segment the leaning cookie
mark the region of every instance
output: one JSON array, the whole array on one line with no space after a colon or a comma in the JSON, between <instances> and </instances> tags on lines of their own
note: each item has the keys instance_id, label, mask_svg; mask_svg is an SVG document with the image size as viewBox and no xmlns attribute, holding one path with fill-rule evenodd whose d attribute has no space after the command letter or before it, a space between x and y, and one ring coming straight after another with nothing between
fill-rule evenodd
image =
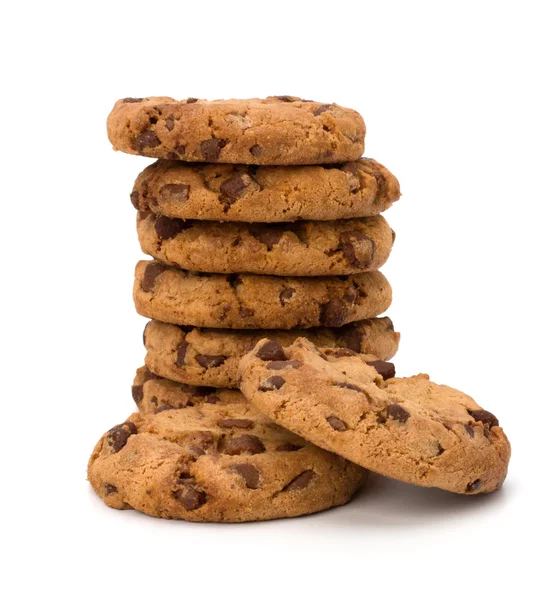
<instances>
[{"instance_id":1,"label":"leaning cookie","mask_svg":"<svg viewBox=\"0 0 548 600\"><path fill-rule=\"evenodd\" d=\"M285 346L291 345L298 337L305 336L318 346L325 347L348 349L365 354L371 354L381 359L388 360L396 354L400 337L389 318L385 317L355 322L340 328L319 327L306 330L248 330L204 329L189 327L182 327L157 321L150 321L145 328L143 339L147 351L146 364L152 373L191 386L198 386L207 390L213 387L228 388L237 387L237 371L239 362L247 351L264 337L273 339Z\"/></svg>"},{"instance_id":2,"label":"leaning cookie","mask_svg":"<svg viewBox=\"0 0 548 600\"><path fill-rule=\"evenodd\" d=\"M395 234L382 216L358 219L325 222L309 221L280 225L228 223L217 223L205 221L185 221L162 216L152 212L139 211L137 219L137 229L142 251L163 262L187 270L214 273L248 273L283 276L315 276L346 275L376 270L387 261Z\"/></svg>"},{"instance_id":3,"label":"leaning cookie","mask_svg":"<svg viewBox=\"0 0 548 600\"><path fill-rule=\"evenodd\" d=\"M391 302L391 288L385 277L378 271L342 277L303 278L253 275L214 275L185 271L154 261L139 261L135 271L134 299L137 312L143 316L179 325L247 329L280 329L307 328L319 326L337 327L352 322L377 316L387 309Z\"/></svg>"},{"instance_id":4,"label":"leaning cookie","mask_svg":"<svg viewBox=\"0 0 548 600\"><path fill-rule=\"evenodd\" d=\"M357 111L336 105L304 100L290 96L276 96L263 99L205 101L194 98L178 101L168 97L126 98L116 103L107 120L107 132L114 149L133 154L151 157L195 162L256 164L261 165L282 165L334 163L357 159L362 155L364 148L365 124Z\"/></svg>"},{"instance_id":5,"label":"leaning cookie","mask_svg":"<svg viewBox=\"0 0 548 600\"><path fill-rule=\"evenodd\" d=\"M254 406L279 424L313 443L378 473L421 486L436 487L463 494L474 494L494 491L501 486L506 476L510 453L510 445L495 416L482 408L470 397L452 388L431 382L426 374L405 378L391 378L393 373L381 363L371 365L361 356L327 356L306 339L300 339L286 349L274 341L263 340L242 359L240 366L241 390ZM385 380L378 374L384 371Z\"/></svg>"},{"instance_id":6,"label":"leaning cookie","mask_svg":"<svg viewBox=\"0 0 548 600\"><path fill-rule=\"evenodd\" d=\"M377 215L390 207L400 196L399 182L391 172L373 159L363 158L361 160L330 166L268 167L256 167L240 165L188 164L178 161L159 161L145 168L136 180L130 197L132 203L138 210L155 212L173 218L220 221L259 222L290 222L300 220L331 220L367 217Z\"/></svg>"},{"instance_id":7,"label":"leaning cookie","mask_svg":"<svg viewBox=\"0 0 548 600\"><path fill-rule=\"evenodd\" d=\"M290 517L313 513L346 503L358 488L364 475L363 469L337 456L316 447L295 435L282 429L245 402L217 405L204 403L198 406L166 410L153 414L134 414L125 422L110 429L96 445L88 465L88 478L95 491L109 507L120 509L134 509L155 517L208 522L244 522Z\"/></svg>"}]
</instances>

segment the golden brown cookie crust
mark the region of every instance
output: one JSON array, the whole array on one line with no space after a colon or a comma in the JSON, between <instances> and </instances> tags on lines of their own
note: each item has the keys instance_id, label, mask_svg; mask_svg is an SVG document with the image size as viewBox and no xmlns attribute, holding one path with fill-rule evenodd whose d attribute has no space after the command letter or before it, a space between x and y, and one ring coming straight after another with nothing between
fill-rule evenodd
<instances>
[{"instance_id":1,"label":"golden brown cookie crust","mask_svg":"<svg viewBox=\"0 0 548 600\"><path fill-rule=\"evenodd\" d=\"M506 475L510 454L510 445L495 416L481 408L472 398L453 388L434 384L426 374L408 378L390 378L385 381L378 374L383 369L367 365L368 360L360 356L325 356L307 339L299 339L291 346L283 348L275 342L264 340L245 356L240 363L241 390L257 409L291 431L320 446L367 468L393 478L426 487L437 487L461 494L474 494L494 491L502 485ZM274 370L272 364L274 353L277 364Z\"/></svg>"},{"instance_id":2,"label":"golden brown cookie crust","mask_svg":"<svg viewBox=\"0 0 548 600\"><path fill-rule=\"evenodd\" d=\"M391 302L391 288L385 277L378 271L342 277L300 278L251 275L211 275L180 270L155 261L139 261L135 271L134 299L137 312L143 316L174 324L207 327L250 329L278 329L307 328L320 326L337 327L352 322L377 316L387 309Z\"/></svg>"},{"instance_id":3,"label":"golden brown cookie crust","mask_svg":"<svg viewBox=\"0 0 548 600\"><path fill-rule=\"evenodd\" d=\"M365 354L372 354L383 360L388 360L395 355L399 344L400 334L395 331L391 320L386 317L355 322L340 328L313 328L306 330L232 330L185 328L157 321L149 321L144 332L144 341L147 352L146 363L149 369L155 374L187 385L229 388L237 387L237 371L239 362L246 352L265 336L273 339L285 346L291 345L298 337L305 336L318 346L328 348L346 348Z\"/></svg>"},{"instance_id":4,"label":"golden brown cookie crust","mask_svg":"<svg viewBox=\"0 0 548 600\"><path fill-rule=\"evenodd\" d=\"M128 98L117 101L107 120L107 132L114 149L128 153L156 158L181 160L191 162L210 162L273 165L336 163L360 158L364 149L365 124L357 111L332 104L304 101L296 97L280 96L261 99L207 101L194 99L178 101L168 97Z\"/></svg>"},{"instance_id":5,"label":"golden brown cookie crust","mask_svg":"<svg viewBox=\"0 0 548 600\"><path fill-rule=\"evenodd\" d=\"M155 414L132 414L127 421L108 431L96 445L88 465L88 478L95 491L109 507L121 509L135 509L154 517L209 522L245 522L296 516L316 512L346 503L354 493L364 477L363 469L339 457L318 448L274 424L246 402L219 405L207 404L163 411Z\"/></svg>"},{"instance_id":6,"label":"golden brown cookie crust","mask_svg":"<svg viewBox=\"0 0 548 600\"><path fill-rule=\"evenodd\" d=\"M332 166L254 167L241 165L189 164L179 161L158 161L144 169L135 182L131 196L133 207L143 211L151 211L173 218L204 220L248 222L290 222L300 220L335 220L374 216L388 209L400 196L399 182L388 169L373 159L363 158L357 161Z\"/></svg>"},{"instance_id":7,"label":"golden brown cookie crust","mask_svg":"<svg viewBox=\"0 0 548 600\"><path fill-rule=\"evenodd\" d=\"M329 222L305 221L297 223L269 225L265 224L219 223L204 221L185 221L161 216L151 212L139 212L137 219L138 236L143 252L165 263L187 270L214 273L248 273L283 276L315 276L346 275L376 270L382 266L389 256L395 234L382 216Z\"/></svg>"}]
</instances>

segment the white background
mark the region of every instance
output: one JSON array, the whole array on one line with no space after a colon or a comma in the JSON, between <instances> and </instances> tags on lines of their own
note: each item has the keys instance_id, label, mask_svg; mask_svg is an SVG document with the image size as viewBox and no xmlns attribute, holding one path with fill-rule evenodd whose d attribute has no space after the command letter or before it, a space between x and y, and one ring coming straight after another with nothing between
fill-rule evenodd
<instances>
[{"instance_id":1,"label":"white background","mask_svg":"<svg viewBox=\"0 0 548 600\"><path fill-rule=\"evenodd\" d=\"M424 598L541 597L546 585L541 551L546 541L546 283L547 149L546 38L543 2L237 2L13 2L2 10L1 174L2 232L2 407L1 541L5 548L0 589L4 598L263 598L419 597ZM135 368L143 363L141 336L144 320L134 312L131 296L134 263L140 258L129 195L133 181L148 159L111 152L104 121L116 98L165 94L178 98L258 97L287 94L350 106L362 112L367 123L366 154L386 164L399 177L404 197L386 215L398 235L392 258L384 269L395 291L390 315L403 336L395 362L400 375L429 372L433 380L463 389L498 416L514 446L509 476L503 490L489 497L461 497L377 479L349 506L308 518L244 525L208 525L158 521L135 512L107 510L86 481L86 459L99 436L134 410L129 390Z\"/></svg>"}]
</instances>

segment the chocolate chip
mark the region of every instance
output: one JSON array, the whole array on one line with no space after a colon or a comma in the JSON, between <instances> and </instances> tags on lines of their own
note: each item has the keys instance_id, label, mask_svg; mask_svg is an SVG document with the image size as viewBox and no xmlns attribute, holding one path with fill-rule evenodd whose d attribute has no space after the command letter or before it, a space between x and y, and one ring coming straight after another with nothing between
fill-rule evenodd
<instances>
[{"instance_id":1,"label":"chocolate chip","mask_svg":"<svg viewBox=\"0 0 548 600\"><path fill-rule=\"evenodd\" d=\"M329 348L324 351L329 356L333 356L336 358L341 358L346 357L357 356L358 354L354 351L348 348L339 348L335 349Z\"/></svg>"},{"instance_id":2,"label":"chocolate chip","mask_svg":"<svg viewBox=\"0 0 548 600\"><path fill-rule=\"evenodd\" d=\"M284 361L288 359L285 354L282 346L277 342L273 340L269 340L260 347L256 353L257 357L264 361Z\"/></svg>"},{"instance_id":3,"label":"chocolate chip","mask_svg":"<svg viewBox=\"0 0 548 600\"><path fill-rule=\"evenodd\" d=\"M103 485L103 489L105 496L108 496L113 494L117 492L118 491L116 486L112 484L107 483Z\"/></svg>"},{"instance_id":4,"label":"chocolate chip","mask_svg":"<svg viewBox=\"0 0 548 600\"><path fill-rule=\"evenodd\" d=\"M349 383L345 382L341 382L339 383L335 383L334 386L337 387L345 389L349 389L353 391L358 392L362 394L366 394L361 388L354 384Z\"/></svg>"},{"instance_id":5,"label":"chocolate chip","mask_svg":"<svg viewBox=\"0 0 548 600\"><path fill-rule=\"evenodd\" d=\"M237 437L234 437L227 441L224 449L224 453L232 456L235 455L240 455L246 453L253 454L257 454L265 452L265 448L261 440L257 436L245 434Z\"/></svg>"},{"instance_id":6,"label":"chocolate chip","mask_svg":"<svg viewBox=\"0 0 548 600\"><path fill-rule=\"evenodd\" d=\"M270 362L266 365L268 369L273 370L281 370L285 368L298 368L302 366L302 362L295 360L286 360L282 361L274 361Z\"/></svg>"},{"instance_id":7,"label":"chocolate chip","mask_svg":"<svg viewBox=\"0 0 548 600\"><path fill-rule=\"evenodd\" d=\"M130 198L131 202L135 209L139 210L139 194L137 191L133 191L130 195Z\"/></svg>"},{"instance_id":8,"label":"chocolate chip","mask_svg":"<svg viewBox=\"0 0 548 600\"><path fill-rule=\"evenodd\" d=\"M256 144L250 148L250 153L255 157L260 157L264 152L264 148L257 144Z\"/></svg>"},{"instance_id":9,"label":"chocolate chip","mask_svg":"<svg viewBox=\"0 0 548 600\"><path fill-rule=\"evenodd\" d=\"M141 152L147 148L152 148L157 147L161 143L159 139L153 131L149 130L145 130L135 138L135 147L138 152Z\"/></svg>"},{"instance_id":10,"label":"chocolate chip","mask_svg":"<svg viewBox=\"0 0 548 600\"><path fill-rule=\"evenodd\" d=\"M247 488L252 489L258 489L260 476L259 472L253 465L249 464L238 464L232 466L231 469L240 475L243 479Z\"/></svg>"},{"instance_id":11,"label":"chocolate chip","mask_svg":"<svg viewBox=\"0 0 548 600\"><path fill-rule=\"evenodd\" d=\"M188 201L190 186L185 184L166 184L161 188L160 193L161 198L166 201L171 201L178 202L182 203Z\"/></svg>"},{"instance_id":12,"label":"chocolate chip","mask_svg":"<svg viewBox=\"0 0 548 600\"><path fill-rule=\"evenodd\" d=\"M284 492L291 491L302 490L308 486L315 475L314 471L310 470L306 470L300 474L287 484L283 489Z\"/></svg>"},{"instance_id":13,"label":"chocolate chip","mask_svg":"<svg viewBox=\"0 0 548 600\"><path fill-rule=\"evenodd\" d=\"M391 230L392 240L392 244L394 244L396 237L396 233L392 228Z\"/></svg>"},{"instance_id":14,"label":"chocolate chip","mask_svg":"<svg viewBox=\"0 0 548 600\"><path fill-rule=\"evenodd\" d=\"M161 377L157 375L152 372L146 367L143 373L143 382L148 382L146 381L157 379L161 379Z\"/></svg>"},{"instance_id":15,"label":"chocolate chip","mask_svg":"<svg viewBox=\"0 0 548 600\"><path fill-rule=\"evenodd\" d=\"M142 385L138 385L136 386L132 386L131 390L133 399L138 406L143 399L144 395L143 387Z\"/></svg>"},{"instance_id":16,"label":"chocolate chip","mask_svg":"<svg viewBox=\"0 0 548 600\"><path fill-rule=\"evenodd\" d=\"M110 447L114 453L119 452L126 444L130 436L136 434L137 432L136 426L130 422L125 422L110 429L106 437L106 442Z\"/></svg>"},{"instance_id":17,"label":"chocolate chip","mask_svg":"<svg viewBox=\"0 0 548 600\"><path fill-rule=\"evenodd\" d=\"M260 383L259 390L262 391L268 391L279 390L285 383L285 379L280 376L272 376Z\"/></svg>"},{"instance_id":18,"label":"chocolate chip","mask_svg":"<svg viewBox=\"0 0 548 600\"><path fill-rule=\"evenodd\" d=\"M218 426L222 428L235 428L244 429L248 430L253 428L254 424L253 420L245 419L230 418L226 418L218 421Z\"/></svg>"},{"instance_id":19,"label":"chocolate chip","mask_svg":"<svg viewBox=\"0 0 548 600\"><path fill-rule=\"evenodd\" d=\"M481 488L483 482L479 479L476 480L468 484L466 488L466 493L470 493L475 491Z\"/></svg>"},{"instance_id":20,"label":"chocolate chip","mask_svg":"<svg viewBox=\"0 0 548 600\"><path fill-rule=\"evenodd\" d=\"M352 324L348 326L341 330L341 341L344 346L353 351L357 353L360 353L362 349L362 340L364 336L363 332L359 328Z\"/></svg>"},{"instance_id":21,"label":"chocolate chip","mask_svg":"<svg viewBox=\"0 0 548 600\"><path fill-rule=\"evenodd\" d=\"M283 96L274 96L274 97L283 102L285 102L289 103L294 102L300 100L300 98L286 95L281 95Z\"/></svg>"},{"instance_id":22,"label":"chocolate chip","mask_svg":"<svg viewBox=\"0 0 548 600\"><path fill-rule=\"evenodd\" d=\"M207 161L214 161L218 159L220 155L221 149L226 145L226 141L221 139L214 138L201 142L200 148L203 158Z\"/></svg>"},{"instance_id":23,"label":"chocolate chip","mask_svg":"<svg viewBox=\"0 0 548 600\"><path fill-rule=\"evenodd\" d=\"M253 316L254 314L254 310L244 306L239 307L239 312L240 316L244 318Z\"/></svg>"},{"instance_id":24,"label":"chocolate chip","mask_svg":"<svg viewBox=\"0 0 548 600\"><path fill-rule=\"evenodd\" d=\"M352 266L362 269L369 267L375 255L375 243L371 237L359 231L352 230L341 233L339 240L341 249L346 260Z\"/></svg>"},{"instance_id":25,"label":"chocolate chip","mask_svg":"<svg viewBox=\"0 0 548 600\"><path fill-rule=\"evenodd\" d=\"M157 262L152 262L147 265L145 269L144 275L141 283L141 287L144 292L151 292L154 288L155 282L158 277L167 270L169 270L167 266Z\"/></svg>"},{"instance_id":26,"label":"chocolate chip","mask_svg":"<svg viewBox=\"0 0 548 600\"><path fill-rule=\"evenodd\" d=\"M190 104L198 102L198 99L193 97L188 97L186 101L187 104Z\"/></svg>"},{"instance_id":27,"label":"chocolate chip","mask_svg":"<svg viewBox=\"0 0 548 600\"><path fill-rule=\"evenodd\" d=\"M174 119L171 117L167 117L165 120L165 125L168 130L168 131L172 131L174 127Z\"/></svg>"},{"instance_id":28,"label":"chocolate chip","mask_svg":"<svg viewBox=\"0 0 548 600\"><path fill-rule=\"evenodd\" d=\"M178 145L175 149L178 154L180 155L184 155L186 151L186 146L184 145Z\"/></svg>"},{"instance_id":29,"label":"chocolate chip","mask_svg":"<svg viewBox=\"0 0 548 600\"><path fill-rule=\"evenodd\" d=\"M392 320L388 317L384 317L383 320L385 323L388 330L394 331L394 326Z\"/></svg>"},{"instance_id":30,"label":"chocolate chip","mask_svg":"<svg viewBox=\"0 0 548 600\"><path fill-rule=\"evenodd\" d=\"M474 428L469 424L465 424L464 427L470 438L474 438L475 436Z\"/></svg>"},{"instance_id":31,"label":"chocolate chip","mask_svg":"<svg viewBox=\"0 0 548 600\"><path fill-rule=\"evenodd\" d=\"M252 185L256 182L248 175L244 173L234 176L223 182L219 188L222 195L232 200L237 200L251 187L256 187Z\"/></svg>"},{"instance_id":32,"label":"chocolate chip","mask_svg":"<svg viewBox=\"0 0 548 600\"><path fill-rule=\"evenodd\" d=\"M279 299L280 297L280 302L282 306L285 306L294 294L295 290L294 288L285 288L280 294Z\"/></svg>"},{"instance_id":33,"label":"chocolate chip","mask_svg":"<svg viewBox=\"0 0 548 600\"><path fill-rule=\"evenodd\" d=\"M288 443L284 443L276 448L276 451L283 452L291 452L300 450L303 446L295 445L297 444Z\"/></svg>"},{"instance_id":34,"label":"chocolate chip","mask_svg":"<svg viewBox=\"0 0 548 600\"><path fill-rule=\"evenodd\" d=\"M180 384L180 389L184 392L194 397L204 397L214 392L216 388L205 386L194 386L186 384Z\"/></svg>"},{"instance_id":35,"label":"chocolate chip","mask_svg":"<svg viewBox=\"0 0 548 600\"><path fill-rule=\"evenodd\" d=\"M238 247L242 245L242 241L241 237L236 237L231 244L232 247Z\"/></svg>"},{"instance_id":36,"label":"chocolate chip","mask_svg":"<svg viewBox=\"0 0 548 600\"><path fill-rule=\"evenodd\" d=\"M212 355L208 355L198 354L195 358L196 362L201 366L207 368L218 367L224 363L227 357L222 355L218 355L214 356Z\"/></svg>"},{"instance_id":37,"label":"chocolate chip","mask_svg":"<svg viewBox=\"0 0 548 600\"><path fill-rule=\"evenodd\" d=\"M349 290L343 295L342 299L346 302L350 304L354 303L356 299L358 294L355 290Z\"/></svg>"},{"instance_id":38,"label":"chocolate chip","mask_svg":"<svg viewBox=\"0 0 548 600\"><path fill-rule=\"evenodd\" d=\"M347 178L350 192L355 192L360 189L361 185L358 168L356 163L346 163L341 167L341 171L344 172Z\"/></svg>"},{"instance_id":39,"label":"chocolate chip","mask_svg":"<svg viewBox=\"0 0 548 600\"><path fill-rule=\"evenodd\" d=\"M189 227L182 219L170 218L163 216L157 216L155 223L155 230L158 236L162 240L169 239L174 237L180 233L185 229Z\"/></svg>"},{"instance_id":40,"label":"chocolate chip","mask_svg":"<svg viewBox=\"0 0 548 600\"><path fill-rule=\"evenodd\" d=\"M347 424L336 416L329 416L331 417L327 417L327 421L329 424L334 430L342 432L347 430Z\"/></svg>"},{"instance_id":41,"label":"chocolate chip","mask_svg":"<svg viewBox=\"0 0 548 600\"><path fill-rule=\"evenodd\" d=\"M178 160L179 158L179 156L174 152L168 152L166 156L167 156L167 159L172 160Z\"/></svg>"},{"instance_id":42,"label":"chocolate chip","mask_svg":"<svg viewBox=\"0 0 548 600\"><path fill-rule=\"evenodd\" d=\"M174 492L175 499L179 501L186 510L192 511L197 509L206 503L206 493L191 486L186 486Z\"/></svg>"},{"instance_id":43,"label":"chocolate chip","mask_svg":"<svg viewBox=\"0 0 548 600\"><path fill-rule=\"evenodd\" d=\"M345 321L348 316L348 309L345 303L340 298L334 298L321 306L320 313L320 323L325 326L334 327L338 327L344 324Z\"/></svg>"},{"instance_id":44,"label":"chocolate chip","mask_svg":"<svg viewBox=\"0 0 548 600\"><path fill-rule=\"evenodd\" d=\"M313 113L315 115L313 116L318 116L331 108L331 105L327 104L323 104L314 109Z\"/></svg>"},{"instance_id":45,"label":"chocolate chip","mask_svg":"<svg viewBox=\"0 0 548 600\"><path fill-rule=\"evenodd\" d=\"M211 404L216 404L222 400L217 396L218 395L213 394L206 396L205 402Z\"/></svg>"},{"instance_id":46,"label":"chocolate chip","mask_svg":"<svg viewBox=\"0 0 548 600\"><path fill-rule=\"evenodd\" d=\"M190 345L188 342L184 341L179 344L176 351L177 355L176 357L175 364L178 367L183 367L185 364L185 360L187 351Z\"/></svg>"},{"instance_id":47,"label":"chocolate chip","mask_svg":"<svg viewBox=\"0 0 548 600\"><path fill-rule=\"evenodd\" d=\"M154 412L157 414L166 411L175 409L175 407L168 404L164 404L164 405L157 407Z\"/></svg>"},{"instance_id":48,"label":"chocolate chip","mask_svg":"<svg viewBox=\"0 0 548 600\"><path fill-rule=\"evenodd\" d=\"M406 423L409 418L411 414L400 405L395 403L387 406L387 418L391 418L400 422L400 423Z\"/></svg>"},{"instance_id":49,"label":"chocolate chip","mask_svg":"<svg viewBox=\"0 0 548 600\"><path fill-rule=\"evenodd\" d=\"M438 443L440 442L436 442L437 448L437 454L435 455L439 456L442 455L445 451L445 449Z\"/></svg>"},{"instance_id":50,"label":"chocolate chip","mask_svg":"<svg viewBox=\"0 0 548 600\"><path fill-rule=\"evenodd\" d=\"M468 413L473 417L475 421L481 422L485 424L490 428L495 426L499 426L499 422L495 415L485 410L481 409L479 410L468 410Z\"/></svg>"},{"instance_id":51,"label":"chocolate chip","mask_svg":"<svg viewBox=\"0 0 548 600\"><path fill-rule=\"evenodd\" d=\"M367 362L366 364L372 367L381 375L384 380L395 377L396 372L394 364L390 362L379 360Z\"/></svg>"},{"instance_id":52,"label":"chocolate chip","mask_svg":"<svg viewBox=\"0 0 548 600\"><path fill-rule=\"evenodd\" d=\"M143 101L145 99L143 98L133 98L130 97L122 99L123 104L124 103L138 103Z\"/></svg>"},{"instance_id":53,"label":"chocolate chip","mask_svg":"<svg viewBox=\"0 0 548 600\"><path fill-rule=\"evenodd\" d=\"M278 228L264 227L255 231L251 231L251 233L258 241L267 246L268 251L272 250L274 245L278 244L283 235L283 231Z\"/></svg>"}]
</instances>

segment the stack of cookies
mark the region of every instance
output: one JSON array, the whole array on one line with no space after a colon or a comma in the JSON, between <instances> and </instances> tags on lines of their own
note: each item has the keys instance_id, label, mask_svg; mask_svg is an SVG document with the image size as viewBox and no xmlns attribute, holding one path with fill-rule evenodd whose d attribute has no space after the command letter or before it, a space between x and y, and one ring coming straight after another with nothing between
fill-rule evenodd
<instances>
[{"instance_id":1,"label":"stack of cookies","mask_svg":"<svg viewBox=\"0 0 548 600\"><path fill-rule=\"evenodd\" d=\"M495 418L467 398L450 394L452 423L462 423L468 439L475 439L470 410L492 416L479 419L489 445L489 474L477 465L476 447L462 454L468 469L458 479L436 470L449 459L449 470L455 470L451 434L432 436L423 421L430 408L422 405L421 392L431 403L444 395L423 378L414 385L396 376L390 360L397 350L399 336L388 317L378 318L391 304L391 287L379 270L390 254L395 235L381 213L400 197L398 180L378 162L363 157L365 126L357 111L282 95L261 100L200 101L192 98L181 102L168 98L125 99L117 102L108 120L108 136L116 149L159 159L140 173L130 197L137 213L137 230L142 250L153 258L137 263L133 296L138 313L152 320L145 327L146 366L138 369L132 392L139 411L104 435L91 457L88 474L93 487L109 507L137 509L153 516L202 521L247 521L308 514L348 502L364 478L365 467L403 480L469 494L497 488L505 477L504 436ZM446 454L433 468L417 465L419 453L425 463ZM402 450L410 439L423 449ZM435 410L441 429L448 426Z\"/></svg>"}]
</instances>

